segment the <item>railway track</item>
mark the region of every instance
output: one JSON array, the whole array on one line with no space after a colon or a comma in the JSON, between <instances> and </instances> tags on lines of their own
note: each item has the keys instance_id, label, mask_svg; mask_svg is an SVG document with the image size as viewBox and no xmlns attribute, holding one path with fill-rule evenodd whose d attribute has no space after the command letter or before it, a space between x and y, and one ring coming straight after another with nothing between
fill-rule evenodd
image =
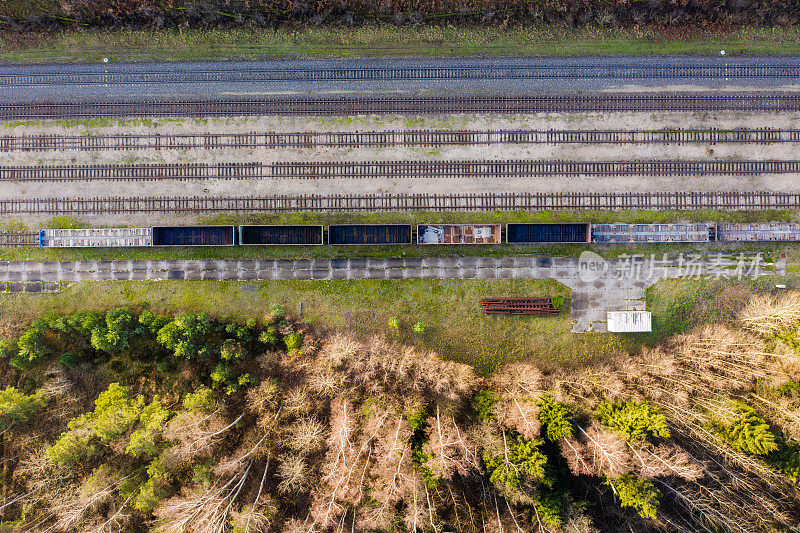
<instances>
[{"instance_id":1,"label":"railway track","mask_svg":"<svg viewBox=\"0 0 800 533\"><path fill-rule=\"evenodd\" d=\"M0 87L52 86L57 85L105 85L264 82L369 81L435 80L560 79L645 79L662 78L685 79L705 79L800 78L800 65L722 65L701 66L619 65L578 65L556 66L532 65L452 66L314 68L228 68L191 70L173 69L142 70L115 66L101 70L61 71L50 69L40 72L23 71L19 69L5 69L0 75Z\"/></svg>"},{"instance_id":2,"label":"railway track","mask_svg":"<svg viewBox=\"0 0 800 533\"><path fill-rule=\"evenodd\" d=\"M800 130L764 128L748 129L711 129L701 130L507 130L461 131L436 131L424 130L369 132L295 132L291 133L255 132L236 134L163 134L53 135L0 135L0 152L30 152L54 150L75 150L86 151L152 149L157 150L247 148L401 147L464 145L538 144L697 144L758 143L762 144L800 142Z\"/></svg>"},{"instance_id":3,"label":"railway track","mask_svg":"<svg viewBox=\"0 0 800 533\"><path fill-rule=\"evenodd\" d=\"M0 246L13 246L38 245L38 232L22 231L0 231Z\"/></svg>"},{"instance_id":4,"label":"railway track","mask_svg":"<svg viewBox=\"0 0 800 533\"><path fill-rule=\"evenodd\" d=\"M398 95L382 97L290 97L283 97L254 100L237 99L130 102L34 103L0 103L0 119L82 118L136 116L142 117L165 116L205 117L210 116L275 115L307 115L410 114L485 113L510 114L547 112L618 111L700 111L705 112L721 110L744 111L800 111L800 93L782 92L719 92L707 91L692 93L572 93L531 96L517 96L417 97Z\"/></svg>"},{"instance_id":5,"label":"railway track","mask_svg":"<svg viewBox=\"0 0 800 533\"><path fill-rule=\"evenodd\" d=\"M33 166L0 167L0 181L86 181L90 180L129 181L217 179L231 180L254 179L396 179L400 178L435 179L489 178L493 179L559 176L628 176L667 177L723 175L800 174L800 160L772 161L615 161L593 162L511 160L513 161L381 161L359 162L286 162L264 163L106 165Z\"/></svg>"},{"instance_id":6,"label":"railway track","mask_svg":"<svg viewBox=\"0 0 800 533\"><path fill-rule=\"evenodd\" d=\"M625 210L636 209L659 210L685 210L708 209L735 210L800 209L800 195L769 192L676 192L672 193L525 193L438 195L416 194L328 195L280 195L260 197L141 197L119 198L39 198L19 200L0 200L0 216L32 214L41 215L86 215L151 213L158 214L182 214L274 212L348 212L371 211L481 211L504 210Z\"/></svg>"}]
</instances>

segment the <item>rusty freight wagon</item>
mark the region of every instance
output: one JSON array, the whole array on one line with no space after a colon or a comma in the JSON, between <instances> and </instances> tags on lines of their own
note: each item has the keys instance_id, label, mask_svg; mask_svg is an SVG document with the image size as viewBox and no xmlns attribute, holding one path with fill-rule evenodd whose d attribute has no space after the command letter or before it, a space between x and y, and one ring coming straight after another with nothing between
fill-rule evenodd
<instances>
[{"instance_id":1,"label":"rusty freight wagon","mask_svg":"<svg viewBox=\"0 0 800 533\"><path fill-rule=\"evenodd\" d=\"M418 244L501 244L501 224L488 225L466 224L441 224L439 225L417 225L417 240Z\"/></svg>"},{"instance_id":2,"label":"rusty freight wagon","mask_svg":"<svg viewBox=\"0 0 800 533\"><path fill-rule=\"evenodd\" d=\"M352 225L331 225L328 229L328 244L333 245L403 245L412 243L412 226L408 224L354 224Z\"/></svg>"}]
</instances>

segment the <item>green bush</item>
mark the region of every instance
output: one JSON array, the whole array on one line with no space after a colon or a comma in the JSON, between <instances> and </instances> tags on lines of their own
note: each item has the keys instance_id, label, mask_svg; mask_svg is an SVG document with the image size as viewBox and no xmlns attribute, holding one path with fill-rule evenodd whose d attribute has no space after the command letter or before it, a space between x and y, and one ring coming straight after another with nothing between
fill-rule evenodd
<instances>
[{"instance_id":1,"label":"green bush","mask_svg":"<svg viewBox=\"0 0 800 533\"><path fill-rule=\"evenodd\" d=\"M540 410L538 417L544 428L547 439L552 442L556 442L562 439L571 437L573 433L572 417L567 409L560 404L551 393L544 393L539 398L536 403Z\"/></svg>"},{"instance_id":2,"label":"green bush","mask_svg":"<svg viewBox=\"0 0 800 533\"><path fill-rule=\"evenodd\" d=\"M652 480L640 478L633 474L627 474L621 477L607 481L615 490L621 506L633 508L642 518L651 519L655 519L661 493L655 486Z\"/></svg>"},{"instance_id":3,"label":"green bush","mask_svg":"<svg viewBox=\"0 0 800 533\"><path fill-rule=\"evenodd\" d=\"M485 452L483 458L489 479L495 485L510 491L514 491L518 489L523 476L536 480L542 480L545 475L546 455L539 450L539 446L544 442L540 439L532 440L526 439L519 434L506 438L507 452L502 454L492 455Z\"/></svg>"},{"instance_id":4,"label":"green bush","mask_svg":"<svg viewBox=\"0 0 800 533\"><path fill-rule=\"evenodd\" d=\"M131 436L130 441L125 451L126 454L134 456L144 455L153 457L159 453L158 439L165 423L170 417L172 413L161 405L160 396L155 396L150 404L144 407L139 417L139 422L140 428L133 432Z\"/></svg>"},{"instance_id":5,"label":"green bush","mask_svg":"<svg viewBox=\"0 0 800 533\"><path fill-rule=\"evenodd\" d=\"M650 406L648 402L631 401L623 403L618 403L603 399L596 411L596 415L601 423L609 427L628 441L633 442L659 437L669 437L670 433L667 424L666 417L656 409Z\"/></svg>"},{"instance_id":6,"label":"green bush","mask_svg":"<svg viewBox=\"0 0 800 533\"><path fill-rule=\"evenodd\" d=\"M769 426L765 420L758 416L755 410L749 406L737 402L735 409L736 418L728 424L717 424L715 429L720 438L730 444L736 450L757 455L765 455L778 449L775 436L770 430Z\"/></svg>"},{"instance_id":7,"label":"green bush","mask_svg":"<svg viewBox=\"0 0 800 533\"><path fill-rule=\"evenodd\" d=\"M498 399L498 395L494 392L485 388L477 394L473 400L472 405L479 423L484 423L488 422L494 418L494 411L495 405Z\"/></svg>"},{"instance_id":8,"label":"green bush","mask_svg":"<svg viewBox=\"0 0 800 533\"><path fill-rule=\"evenodd\" d=\"M0 391L0 430L4 430L16 423L21 423L27 421L33 414L41 409L46 404L42 391L29 395L27 395L19 391L13 386L9 386L4 390Z\"/></svg>"},{"instance_id":9,"label":"green bush","mask_svg":"<svg viewBox=\"0 0 800 533\"><path fill-rule=\"evenodd\" d=\"M560 309L563 305L565 301L565 297L562 295L556 295L551 298L551 302L552 306L558 309Z\"/></svg>"},{"instance_id":10,"label":"green bush","mask_svg":"<svg viewBox=\"0 0 800 533\"><path fill-rule=\"evenodd\" d=\"M538 497L534 500L534 504L538 518L549 528L556 529L560 528L563 524L562 514L563 512L563 501L560 495L551 490L540 490Z\"/></svg>"},{"instance_id":11,"label":"green bush","mask_svg":"<svg viewBox=\"0 0 800 533\"><path fill-rule=\"evenodd\" d=\"M132 506L137 510L145 514L151 513L161 500L168 496L170 492L169 490L172 480L172 476L167 470L163 460L160 458L156 458L147 467L148 480L140 487L138 492L132 502Z\"/></svg>"},{"instance_id":12,"label":"green bush","mask_svg":"<svg viewBox=\"0 0 800 533\"><path fill-rule=\"evenodd\" d=\"M217 409L217 403L213 391L206 387L201 386L192 393L187 393L184 397L182 403L184 409L191 412L199 412L210 413Z\"/></svg>"},{"instance_id":13,"label":"green bush","mask_svg":"<svg viewBox=\"0 0 800 533\"><path fill-rule=\"evenodd\" d=\"M298 349L302 346L303 340L303 335L298 332L294 332L289 334L284 337L284 342L286 346L287 351L291 352Z\"/></svg>"},{"instance_id":14,"label":"green bush","mask_svg":"<svg viewBox=\"0 0 800 533\"><path fill-rule=\"evenodd\" d=\"M425 326L420 322L418 322L413 325L412 329L415 333L420 334L424 334L425 330Z\"/></svg>"},{"instance_id":15,"label":"green bush","mask_svg":"<svg viewBox=\"0 0 800 533\"><path fill-rule=\"evenodd\" d=\"M400 326L400 322L399 318L395 316L396 317L390 317L388 321L388 327L392 330L399 330Z\"/></svg>"}]
</instances>

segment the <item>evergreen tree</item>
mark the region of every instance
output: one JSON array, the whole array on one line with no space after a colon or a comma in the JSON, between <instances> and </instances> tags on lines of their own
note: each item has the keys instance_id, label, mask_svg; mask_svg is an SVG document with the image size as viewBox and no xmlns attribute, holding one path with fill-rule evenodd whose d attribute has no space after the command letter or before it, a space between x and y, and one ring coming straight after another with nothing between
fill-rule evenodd
<instances>
[{"instance_id":1,"label":"evergreen tree","mask_svg":"<svg viewBox=\"0 0 800 533\"><path fill-rule=\"evenodd\" d=\"M667 424L666 417L655 408L651 407L647 401L631 401L620 404L609 400L602 400L596 411L596 416L601 423L611 428L618 434L630 442L640 441L657 437L669 437L670 433Z\"/></svg>"},{"instance_id":2,"label":"evergreen tree","mask_svg":"<svg viewBox=\"0 0 800 533\"><path fill-rule=\"evenodd\" d=\"M494 418L494 410L498 397L497 393L487 389L484 389L477 394L473 400L472 405L479 423L484 423L488 422Z\"/></svg>"},{"instance_id":3,"label":"evergreen tree","mask_svg":"<svg viewBox=\"0 0 800 533\"><path fill-rule=\"evenodd\" d=\"M548 440L552 442L556 442L564 438L572 437L573 433L572 417L568 410L557 401L553 395L549 393L544 393L537 401L537 405L540 410L539 415L539 420L545 428L545 434Z\"/></svg>"},{"instance_id":4,"label":"evergreen tree","mask_svg":"<svg viewBox=\"0 0 800 533\"><path fill-rule=\"evenodd\" d=\"M643 518L655 519L658 505L661 494L652 481L648 479L641 478L633 474L627 474L615 479L609 479L606 482L613 487L616 492L617 496L622 507L631 507Z\"/></svg>"},{"instance_id":5,"label":"evergreen tree","mask_svg":"<svg viewBox=\"0 0 800 533\"><path fill-rule=\"evenodd\" d=\"M544 442L540 439L532 440L526 439L520 435L513 435L505 439L506 449L495 455L484 452L483 458L490 481L499 487L512 491L517 490L523 478L527 477L534 480L544 479L547 457L538 447Z\"/></svg>"},{"instance_id":6,"label":"evergreen tree","mask_svg":"<svg viewBox=\"0 0 800 533\"><path fill-rule=\"evenodd\" d=\"M719 436L736 450L757 455L763 455L776 450L777 446L775 436L771 431L766 421L760 417L754 409L747 405L737 402L734 410L736 418L728 424L718 424L716 428Z\"/></svg>"}]
</instances>

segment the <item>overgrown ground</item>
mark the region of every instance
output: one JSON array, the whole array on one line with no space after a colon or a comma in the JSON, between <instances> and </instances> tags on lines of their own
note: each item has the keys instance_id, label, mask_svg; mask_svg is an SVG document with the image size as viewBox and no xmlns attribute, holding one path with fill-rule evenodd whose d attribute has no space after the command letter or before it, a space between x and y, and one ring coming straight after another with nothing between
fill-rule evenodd
<instances>
[{"instance_id":1,"label":"overgrown ground","mask_svg":"<svg viewBox=\"0 0 800 533\"><path fill-rule=\"evenodd\" d=\"M551 280L476 280L442 281L434 280L338 281L292 281L241 283L237 282L137 282L77 283L56 294L40 295L0 295L1 318L6 322L28 321L45 312L70 313L81 309L102 310L122 306L168 314L206 311L216 316L241 322L262 316L275 304L283 306L292 314L298 314L302 302L304 318L327 328L355 332L361 337L380 332L389 332L403 342L436 351L444 357L473 365L480 371L488 371L503 362L531 358L544 366L582 365L622 346L621 340L610 336L580 336L571 334L568 297L560 316L541 318L527 317L485 316L480 313L479 300L485 296L570 295L566 288ZM400 320L400 328L396 332L387 325L393 316ZM411 330L416 322L425 326L422 334Z\"/></svg>"},{"instance_id":2,"label":"overgrown ground","mask_svg":"<svg viewBox=\"0 0 800 533\"><path fill-rule=\"evenodd\" d=\"M185 281L76 283L55 294L0 294L0 318L3 324L26 322L47 312L70 313L80 310L106 310L121 306L167 314L207 311L215 316L240 322L263 316L274 305L281 305L294 315L298 314L302 302L304 319L332 330L346 330L364 338L374 333L389 332L403 343L433 350L445 358L472 365L482 374L505 362L527 359L543 369L583 366L601 361L609 354L633 349L642 344L657 344L670 335L707 322L731 323L743 301L754 291L761 293L773 290L775 279L763 278L755 281L711 280L672 280L659 282L648 291L648 308L653 314L654 332L650 335L572 334L569 316L569 290L553 280L386 280L237 282ZM557 317L484 316L479 310L479 299L489 296L567 296L563 312ZM396 332L388 326L391 317L399 318L400 328ZM797 287L800 276L790 275L784 282ZM425 326L422 334L411 329L416 322Z\"/></svg>"},{"instance_id":3,"label":"overgrown ground","mask_svg":"<svg viewBox=\"0 0 800 533\"><path fill-rule=\"evenodd\" d=\"M798 52L799 28L743 28L731 30L677 32L635 28L631 29L566 28L555 26L470 27L365 25L357 28L340 27L264 30L234 29L219 30L139 31L72 30L55 33L0 34L0 61L8 63L97 62L106 57L111 61L157 61L223 59L279 59L305 57L361 57L428 56L433 57L535 55L549 56L608 55L717 54L724 49L728 55L745 54L793 54Z\"/></svg>"}]
</instances>

